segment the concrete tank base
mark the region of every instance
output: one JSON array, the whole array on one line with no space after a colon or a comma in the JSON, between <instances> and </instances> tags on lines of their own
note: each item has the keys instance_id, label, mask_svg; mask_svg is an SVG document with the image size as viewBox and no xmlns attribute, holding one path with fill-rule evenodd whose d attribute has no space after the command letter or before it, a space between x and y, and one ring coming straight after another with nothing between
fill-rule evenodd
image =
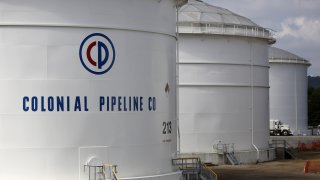
<instances>
[{"instance_id":1,"label":"concrete tank base","mask_svg":"<svg viewBox=\"0 0 320 180\"><path fill-rule=\"evenodd\" d=\"M182 173L181 171L177 171L179 172L175 172L166 174L155 175L139 177L122 178L120 179L125 180L180 180L181 178Z\"/></svg>"},{"instance_id":2,"label":"concrete tank base","mask_svg":"<svg viewBox=\"0 0 320 180\"><path fill-rule=\"evenodd\" d=\"M240 164L250 164L271 161L275 159L275 149L273 148L269 148L271 149L260 150L260 156L258 162L257 161L257 150L239 151L235 151L235 155ZM203 163L210 163L218 165L223 165L228 164L227 158L225 155L216 153L191 153L193 154L183 153L185 154L180 154L180 157L199 157Z\"/></svg>"}]
</instances>

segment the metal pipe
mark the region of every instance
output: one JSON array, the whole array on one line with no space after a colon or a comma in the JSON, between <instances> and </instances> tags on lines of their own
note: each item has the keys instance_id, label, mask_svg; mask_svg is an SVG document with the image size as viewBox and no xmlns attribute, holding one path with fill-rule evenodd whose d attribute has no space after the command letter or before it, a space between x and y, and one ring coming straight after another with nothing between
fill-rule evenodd
<instances>
[{"instance_id":1,"label":"metal pipe","mask_svg":"<svg viewBox=\"0 0 320 180\"><path fill-rule=\"evenodd\" d=\"M179 11L180 7L178 5L176 8L176 40L177 38L176 45L176 109L176 122L177 144L177 154L181 153L180 152L180 137L179 120L179 24L178 26L179 18Z\"/></svg>"},{"instance_id":2,"label":"metal pipe","mask_svg":"<svg viewBox=\"0 0 320 180\"><path fill-rule=\"evenodd\" d=\"M297 68L299 67L294 67L294 99L295 103L294 101L295 107L295 118L296 134L299 133L298 130L298 107L297 102L298 104L297 100L298 102L297 98L298 100L297 93ZM296 62L298 61L296 58Z\"/></svg>"},{"instance_id":3,"label":"metal pipe","mask_svg":"<svg viewBox=\"0 0 320 180\"><path fill-rule=\"evenodd\" d=\"M251 143L253 147L254 147L257 152L257 161L256 161L258 164L260 157L260 152L258 148L254 143L254 98L253 75L253 67L252 50L252 43L250 46L250 69L251 73L250 71L251 81Z\"/></svg>"}]
</instances>

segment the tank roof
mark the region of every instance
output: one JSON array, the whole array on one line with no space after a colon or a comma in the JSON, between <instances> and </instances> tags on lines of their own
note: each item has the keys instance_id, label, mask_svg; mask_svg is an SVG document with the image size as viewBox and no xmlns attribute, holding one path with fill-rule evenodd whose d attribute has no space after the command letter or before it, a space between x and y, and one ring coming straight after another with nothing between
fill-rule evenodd
<instances>
[{"instance_id":1,"label":"tank roof","mask_svg":"<svg viewBox=\"0 0 320 180\"><path fill-rule=\"evenodd\" d=\"M177 6L179 7L187 3L189 1L187 0L176 0Z\"/></svg>"},{"instance_id":2,"label":"tank roof","mask_svg":"<svg viewBox=\"0 0 320 180\"><path fill-rule=\"evenodd\" d=\"M219 7L214 6L199 0L189 0L187 4L182 7L179 11L179 22L184 22L205 23L209 23L228 24L245 25L250 26L254 26L258 27L258 25L253 22L249 19L234 13L226 9Z\"/></svg>"},{"instance_id":3,"label":"tank roof","mask_svg":"<svg viewBox=\"0 0 320 180\"><path fill-rule=\"evenodd\" d=\"M311 65L309 61L301 57L290 52L286 51L285 50L273 47L270 47L269 50L269 62L274 63L295 63L302 64Z\"/></svg>"},{"instance_id":4,"label":"tank roof","mask_svg":"<svg viewBox=\"0 0 320 180\"><path fill-rule=\"evenodd\" d=\"M275 42L274 34L272 30L261 27L249 19L233 12L227 9L211 5L200 0L189 0L188 3L179 8L179 23L178 21L179 29L179 33L190 33L213 34L236 35L241 36L258 37L268 39L270 44L276 43Z\"/></svg>"}]
</instances>

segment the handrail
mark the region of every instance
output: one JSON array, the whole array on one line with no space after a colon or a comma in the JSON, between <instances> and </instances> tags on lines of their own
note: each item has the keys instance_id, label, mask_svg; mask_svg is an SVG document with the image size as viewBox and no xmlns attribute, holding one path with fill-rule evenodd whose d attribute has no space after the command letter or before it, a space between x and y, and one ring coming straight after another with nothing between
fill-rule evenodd
<instances>
[{"instance_id":1,"label":"handrail","mask_svg":"<svg viewBox=\"0 0 320 180\"><path fill-rule=\"evenodd\" d=\"M103 166L109 168L109 172L110 171L112 175L115 180L119 180L119 177L117 175L117 168L116 170L117 166L118 165L107 164L103 164L105 165ZM103 172L106 179L107 180L109 180L107 175L105 171L105 167L104 170ZM111 178L110 180L112 180Z\"/></svg>"},{"instance_id":2,"label":"handrail","mask_svg":"<svg viewBox=\"0 0 320 180\"><path fill-rule=\"evenodd\" d=\"M180 22L178 23L179 27L179 33L197 33L218 34L222 34L237 35L249 37L257 37L275 40L275 33L273 30L264 28L262 27L258 27L246 25L225 24L205 23Z\"/></svg>"},{"instance_id":3,"label":"handrail","mask_svg":"<svg viewBox=\"0 0 320 180\"><path fill-rule=\"evenodd\" d=\"M84 165L84 170L85 172L88 167L89 169L89 180L97 180L103 178L101 179L108 180L119 180L119 177L117 175L117 165L105 164L103 165ZM93 174L91 174L91 169L95 170L94 171ZM106 172L106 168L108 168L109 172L109 173ZM92 176L93 178L93 179L91 178Z\"/></svg>"},{"instance_id":4,"label":"handrail","mask_svg":"<svg viewBox=\"0 0 320 180\"><path fill-rule=\"evenodd\" d=\"M180 170L199 169L200 169L201 162L200 158L196 157L190 157L192 158L185 157L187 158L176 158L172 159L172 164L179 167Z\"/></svg>"},{"instance_id":5,"label":"handrail","mask_svg":"<svg viewBox=\"0 0 320 180\"><path fill-rule=\"evenodd\" d=\"M105 178L105 175L103 171L104 171L104 167L102 165L98 166L100 165L84 165L84 171L85 173L87 168L88 168L89 178L88 176L89 180L97 180L98 177L100 180L102 175L103 177L101 178ZM91 172L93 169L93 174L91 174ZM93 179L90 178L93 176Z\"/></svg>"},{"instance_id":6,"label":"handrail","mask_svg":"<svg viewBox=\"0 0 320 180\"><path fill-rule=\"evenodd\" d=\"M235 144L233 143L225 144L221 142L217 143L219 144L214 144L213 147L214 152L218 153L219 154L230 153L234 153L234 151L235 147L234 149Z\"/></svg>"},{"instance_id":7,"label":"handrail","mask_svg":"<svg viewBox=\"0 0 320 180\"><path fill-rule=\"evenodd\" d=\"M311 64L308 60L302 59L295 58L297 59L291 58L281 58L269 57L269 62L276 63L287 63L298 64L302 64L311 65Z\"/></svg>"},{"instance_id":8,"label":"handrail","mask_svg":"<svg viewBox=\"0 0 320 180\"><path fill-rule=\"evenodd\" d=\"M183 158L174 158L172 159L172 163L174 166L178 166L181 171L183 171L183 174L190 174L195 175L196 173L199 178L199 175L205 177L205 179L210 180L216 180L218 179L218 175L211 169L208 167L203 163L201 163L201 161L199 157L185 157Z\"/></svg>"},{"instance_id":9,"label":"handrail","mask_svg":"<svg viewBox=\"0 0 320 180\"><path fill-rule=\"evenodd\" d=\"M206 164L203 163L201 164L203 168L209 172L215 179L216 180L218 180L218 176L213 170L209 168Z\"/></svg>"},{"instance_id":10,"label":"handrail","mask_svg":"<svg viewBox=\"0 0 320 180\"><path fill-rule=\"evenodd\" d=\"M294 149L292 145L285 140L272 140L271 147L276 148L283 148L285 151L286 152L294 159L297 159L297 153Z\"/></svg>"}]
</instances>

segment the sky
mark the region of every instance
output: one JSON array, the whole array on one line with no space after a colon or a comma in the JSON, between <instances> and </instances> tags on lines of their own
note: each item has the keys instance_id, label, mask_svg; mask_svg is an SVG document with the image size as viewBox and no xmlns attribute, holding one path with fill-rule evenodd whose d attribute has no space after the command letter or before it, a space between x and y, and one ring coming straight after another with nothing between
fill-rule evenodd
<instances>
[{"instance_id":1,"label":"sky","mask_svg":"<svg viewBox=\"0 0 320 180\"><path fill-rule=\"evenodd\" d=\"M320 0L202 0L213 5L225 8L237 14L247 17L260 26L274 30L276 33L277 42L272 46L286 50L310 61L312 65L308 70L308 75L315 76L320 76Z\"/></svg>"}]
</instances>

